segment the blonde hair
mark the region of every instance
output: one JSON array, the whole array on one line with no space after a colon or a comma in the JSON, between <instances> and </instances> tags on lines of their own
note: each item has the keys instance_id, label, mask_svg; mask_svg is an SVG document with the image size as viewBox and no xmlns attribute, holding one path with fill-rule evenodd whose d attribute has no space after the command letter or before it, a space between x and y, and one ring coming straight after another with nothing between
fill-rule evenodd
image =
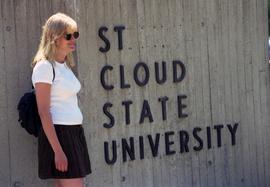
<instances>
[{"instance_id":1,"label":"blonde hair","mask_svg":"<svg viewBox=\"0 0 270 187\"><path fill-rule=\"evenodd\" d=\"M77 23L70 17L65 14L61 13L57 13L53 15L48 19L43 27L41 38L38 50L31 64L32 67L34 67L36 63L42 60L47 60L54 63L56 51L56 43L55 41L59 38L66 32L68 28L73 29L77 29ZM70 68L74 66L76 66L75 65L72 53L69 53L66 58L66 63Z\"/></svg>"}]
</instances>

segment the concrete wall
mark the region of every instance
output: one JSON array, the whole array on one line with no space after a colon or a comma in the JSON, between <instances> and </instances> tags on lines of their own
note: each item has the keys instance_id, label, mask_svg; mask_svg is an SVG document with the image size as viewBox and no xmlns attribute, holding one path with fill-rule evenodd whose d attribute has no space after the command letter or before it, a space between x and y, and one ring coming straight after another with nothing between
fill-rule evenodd
<instances>
[{"instance_id":1,"label":"concrete wall","mask_svg":"<svg viewBox=\"0 0 270 187\"><path fill-rule=\"evenodd\" d=\"M37 49L41 32L41 27L49 16L58 11L69 14L78 22L80 33L76 54L77 68L75 69L82 84L82 89L79 96L80 105L84 114L84 125L92 166L93 173L85 179L87 186L104 186L165 187L186 186L217 187L226 186L265 187L270 185L270 115L269 69L267 53L267 0L261 0L95 0L46 0L42 1L30 0L1 0L0 9L1 18L0 53L0 186L32 187L41 186L50 186L52 181L41 181L37 175L37 139L30 136L19 126L16 107L19 97L31 88L31 73L30 62ZM160 85L156 80L155 63L158 63L159 75L162 75L162 60L166 66L166 81ZM101 53L100 48L105 48L106 45L99 32L110 41L110 50ZM178 61L174 68L178 79L182 74L182 80L174 82L173 61ZM114 85L113 90L105 90L100 80L104 78L105 85ZM123 25L122 37L113 29ZM122 38L123 49L119 48L118 38ZM101 30L104 26L108 28L107 32ZM144 81L145 85L141 86L137 84ZM103 69L110 66L111 70Z\"/></svg>"}]
</instances>

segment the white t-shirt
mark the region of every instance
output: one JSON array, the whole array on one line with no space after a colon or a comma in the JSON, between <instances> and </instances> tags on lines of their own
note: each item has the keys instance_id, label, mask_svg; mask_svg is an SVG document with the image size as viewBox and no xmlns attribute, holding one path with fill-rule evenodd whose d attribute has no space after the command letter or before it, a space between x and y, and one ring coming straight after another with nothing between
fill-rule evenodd
<instances>
[{"instance_id":1,"label":"white t-shirt","mask_svg":"<svg viewBox=\"0 0 270 187\"><path fill-rule=\"evenodd\" d=\"M82 113L78 105L77 94L81 88L81 84L69 67L65 63L61 63L57 62L53 63L55 71L55 77L53 81L53 71L51 63L46 60L44 60L37 63L33 69L32 78L32 82L34 86L39 82L52 84L51 89L51 94L50 111L52 118L53 123L56 124L67 125L71 125L82 124L83 118Z\"/></svg>"}]
</instances>

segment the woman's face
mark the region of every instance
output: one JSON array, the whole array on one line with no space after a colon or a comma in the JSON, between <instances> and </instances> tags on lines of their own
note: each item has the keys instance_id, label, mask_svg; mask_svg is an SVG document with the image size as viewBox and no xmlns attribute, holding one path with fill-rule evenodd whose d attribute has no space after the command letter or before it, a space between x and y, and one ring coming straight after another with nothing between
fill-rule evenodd
<instances>
[{"instance_id":1,"label":"woman's face","mask_svg":"<svg viewBox=\"0 0 270 187\"><path fill-rule=\"evenodd\" d=\"M74 32L78 32L76 31L78 30L69 28L68 30L67 28L67 32L65 32L63 36L61 36L58 40L57 38L56 43L57 51L62 53L69 54L71 52L76 50L76 39L74 37ZM66 34L71 34L71 38L69 40L67 39Z\"/></svg>"}]
</instances>

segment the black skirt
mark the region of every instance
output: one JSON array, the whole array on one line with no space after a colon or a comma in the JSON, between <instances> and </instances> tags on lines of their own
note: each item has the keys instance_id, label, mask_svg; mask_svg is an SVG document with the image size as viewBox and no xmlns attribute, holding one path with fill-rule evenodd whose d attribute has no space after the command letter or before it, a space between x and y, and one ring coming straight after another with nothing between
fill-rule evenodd
<instances>
[{"instance_id":1,"label":"black skirt","mask_svg":"<svg viewBox=\"0 0 270 187\"><path fill-rule=\"evenodd\" d=\"M39 178L44 179L52 178L59 179L78 178L85 177L86 175L91 173L91 167L90 162L87 145L85 138L84 131L82 125L54 125L58 139L63 150L66 155L68 162L68 171L64 172L57 170L55 166L54 153L52 148L42 128L41 128L38 139L38 170Z\"/></svg>"}]
</instances>

